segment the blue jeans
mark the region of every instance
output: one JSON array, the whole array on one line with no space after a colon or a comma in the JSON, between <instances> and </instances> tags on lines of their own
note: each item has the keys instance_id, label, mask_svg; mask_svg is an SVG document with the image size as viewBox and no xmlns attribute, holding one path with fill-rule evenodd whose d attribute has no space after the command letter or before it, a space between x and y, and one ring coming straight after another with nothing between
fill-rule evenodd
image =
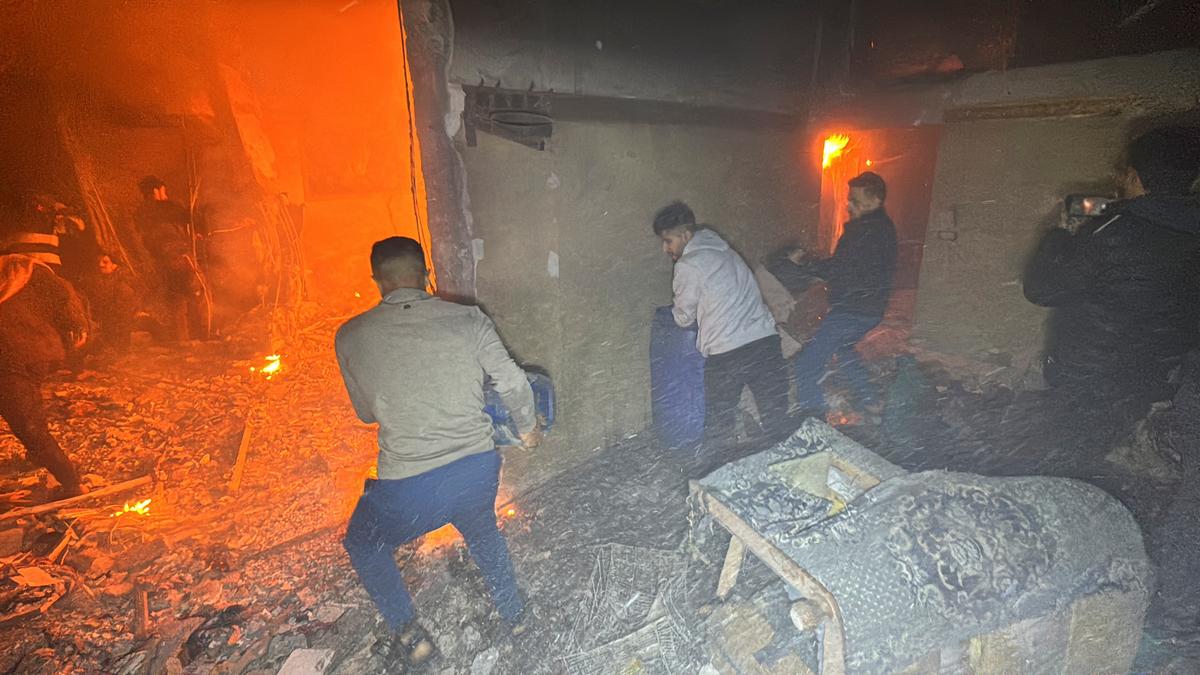
<instances>
[{"instance_id":1,"label":"blue jeans","mask_svg":"<svg viewBox=\"0 0 1200 675\"><path fill-rule=\"evenodd\" d=\"M835 309L823 320L812 338L797 355L795 363L798 403L804 411L826 411L822 382L827 372L827 367L833 358L837 357L837 367L861 406L876 404L876 396L873 392L869 373L863 365L855 347L858 341L881 322L880 317L848 312L840 312Z\"/></svg>"},{"instance_id":2,"label":"blue jeans","mask_svg":"<svg viewBox=\"0 0 1200 675\"><path fill-rule=\"evenodd\" d=\"M452 524L462 535L491 592L501 617L510 620L519 616L522 607L507 546L498 528L494 510L499 482L500 455L494 451L472 455L419 475L396 480L368 480L349 523L343 542L361 582L391 628L397 631L414 618L412 602L394 558L394 551L400 546L447 524Z\"/></svg>"}]
</instances>

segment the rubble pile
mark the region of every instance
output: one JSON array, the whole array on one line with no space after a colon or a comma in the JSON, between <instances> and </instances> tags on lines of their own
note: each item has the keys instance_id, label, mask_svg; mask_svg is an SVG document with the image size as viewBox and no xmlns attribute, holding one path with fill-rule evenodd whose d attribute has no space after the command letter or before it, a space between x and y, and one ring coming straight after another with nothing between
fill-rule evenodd
<instances>
[{"instance_id":1,"label":"rubble pile","mask_svg":"<svg viewBox=\"0 0 1200 675\"><path fill-rule=\"evenodd\" d=\"M281 358L283 372L268 380L258 369L264 357L238 358L233 345L203 344L177 349L155 348L76 375L63 374L51 384L48 410L53 432L85 475L93 494L143 476L147 480L126 492L87 499L58 509L0 520L0 636L13 648L0 655L0 671L37 671L36 662L54 663L57 671L154 672L177 665L197 669L200 662L225 663L223 672L239 672L287 657L299 639L286 644L273 638L300 625L334 629L349 613L336 603L360 598L337 537L373 460L373 433L353 421L330 350L331 328ZM0 481L0 510L20 509L49 499L45 473L29 471L14 437L0 435L0 457L15 478Z\"/></svg>"},{"instance_id":2,"label":"rubble pile","mask_svg":"<svg viewBox=\"0 0 1200 675\"><path fill-rule=\"evenodd\" d=\"M273 361L264 353L218 343L153 350L75 375L61 374L48 387L53 431L85 475L94 496L39 512L30 510L52 499L44 472L31 471L10 434L0 438L0 606L0 672L217 673L379 673L372 647L384 631L338 540L375 458L374 430L355 421L331 351L333 321L303 333ZM436 639L438 654L429 672L461 674L591 672L599 655L614 656L626 672L713 672L712 635L741 626L736 609L714 609L712 596L723 550L720 541L699 542L690 537L683 467L689 458L662 450L643 437L633 437L504 504L500 518L529 607L528 631L516 637L503 630L481 577L458 537L439 532L396 553L422 622ZM906 413L846 429L868 445L934 462L939 449L957 445L981 451L1005 399L1005 391L964 388L939 374L923 371ZM785 625L757 657L791 663ZM648 576L631 575L641 559L657 562ZM587 618L606 630L589 638ZM268 379L261 370L269 363L280 364ZM892 385L889 397L899 401L901 388Z\"/></svg>"}]
</instances>

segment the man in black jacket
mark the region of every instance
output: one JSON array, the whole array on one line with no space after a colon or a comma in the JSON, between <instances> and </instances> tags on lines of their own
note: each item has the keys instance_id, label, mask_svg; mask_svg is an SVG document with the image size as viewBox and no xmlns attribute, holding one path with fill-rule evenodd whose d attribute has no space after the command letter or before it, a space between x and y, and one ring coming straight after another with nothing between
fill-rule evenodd
<instances>
[{"instance_id":1,"label":"man in black jacket","mask_svg":"<svg viewBox=\"0 0 1200 675\"><path fill-rule=\"evenodd\" d=\"M1193 191L1200 172L1200 130L1174 127L1154 130L1137 138L1130 146L1123 186L1126 200L1111 205L1103 215L1082 224L1075 233L1060 227L1046 233L1024 277L1024 293L1031 302L1052 308L1043 372L1050 389L1041 410L1054 430L1065 428L1067 437L1053 446L1034 470L1091 477L1108 473L1102 459L1116 440L1125 437L1154 401L1176 399L1169 417L1167 441L1180 458L1183 474L1161 525L1152 522L1152 554L1158 566L1159 586L1152 608L1152 623L1174 630L1198 631L1200 557L1196 542L1200 541L1200 452L1196 448L1200 381L1194 358L1179 387L1177 374L1190 351L1200 348L1200 200Z\"/></svg>"},{"instance_id":2,"label":"man in black jacket","mask_svg":"<svg viewBox=\"0 0 1200 675\"><path fill-rule=\"evenodd\" d=\"M1124 401L1134 404L1129 411L1138 416L1151 401L1168 399L1174 394L1169 378L1187 352L1200 346L1200 201L1190 191L1200 171L1200 137L1195 129L1161 128L1138 137L1130 146L1124 184L1125 200L1111 205L1103 215L1081 225L1075 233L1059 227L1046 233L1025 274L1024 293L1032 303L1052 308L1043 372L1051 389L1104 403Z\"/></svg>"},{"instance_id":3,"label":"man in black jacket","mask_svg":"<svg viewBox=\"0 0 1200 675\"><path fill-rule=\"evenodd\" d=\"M767 265L768 270L790 291L801 290L820 280L827 284L830 310L811 340L803 348L796 358L797 396L802 415L825 416L826 406L821 384L828 364L835 356L840 371L856 395L860 406L869 410L878 405L877 394L873 392L869 374L861 363L855 347L859 340L881 322L889 300L897 257L897 238L894 225L885 210L886 184L880 176L872 172L865 172L849 181L849 220L831 258L805 261L802 250L775 256Z\"/></svg>"}]
</instances>

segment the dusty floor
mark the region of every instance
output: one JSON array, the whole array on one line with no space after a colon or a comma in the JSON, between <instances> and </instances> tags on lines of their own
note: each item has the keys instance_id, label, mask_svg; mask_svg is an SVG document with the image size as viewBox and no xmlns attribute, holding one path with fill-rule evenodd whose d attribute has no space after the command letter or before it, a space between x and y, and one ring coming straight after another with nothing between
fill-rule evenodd
<instances>
[{"instance_id":1,"label":"dusty floor","mask_svg":"<svg viewBox=\"0 0 1200 675\"><path fill-rule=\"evenodd\" d=\"M28 609L29 614L0 624L0 672L176 672L203 673L275 672L296 649L329 650L330 672L376 672L370 652L377 618L337 540L373 458L373 433L353 419L328 349L329 331L314 331L282 357L283 369L269 380L249 368L264 366L263 356L216 344L152 350L143 355L100 364L79 376L59 376L48 386L55 432L96 486L151 474L156 486L111 498L102 504L23 521L24 553L0 553L0 615ZM635 437L555 480L522 494L500 512L522 585L531 602L532 630L516 639L502 634L478 573L457 541L426 541L399 552L422 619L438 638L441 654L433 673L695 672L710 660L712 620L708 620L721 546L720 538L697 540L690 522L681 456L657 450L649 438ZM1183 673L1200 655L1200 645L1148 634L1139 669ZM744 600L779 591L769 575L750 568L737 593ZM0 434L1 476L28 475L10 435ZM851 432L871 447L887 446L895 430L880 424L860 426ZM947 404L980 426L986 401L965 395ZM53 582L28 589L7 581L20 568L38 567ZM7 498L37 500L39 488L5 478L0 489ZM950 427L908 447L937 448L965 434ZM659 616L639 645L610 639ZM126 503L151 498L148 514L111 515ZM642 594L661 593L671 607L655 614ZM625 597L631 598L611 616L598 600ZM230 479L244 445L244 474L236 490Z\"/></svg>"}]
</instances>

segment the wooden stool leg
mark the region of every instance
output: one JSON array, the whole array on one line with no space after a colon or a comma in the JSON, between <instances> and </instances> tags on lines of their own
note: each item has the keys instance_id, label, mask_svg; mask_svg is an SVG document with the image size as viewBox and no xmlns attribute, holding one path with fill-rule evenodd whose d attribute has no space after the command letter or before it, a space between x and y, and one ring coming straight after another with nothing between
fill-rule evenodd
<instances>
[{"instance_id":1,"label":"wooden stool leg","mask_svg":"<svg viewBox=\"0 0 1200 675\"><path fill-rule=\"evenodd\" d=\"M722 601L726 599L736 582L743 563L745 550L743 542L734 535L731 539L720 575L717 588L717 597Z\"/></svg>"}]
</instances>

